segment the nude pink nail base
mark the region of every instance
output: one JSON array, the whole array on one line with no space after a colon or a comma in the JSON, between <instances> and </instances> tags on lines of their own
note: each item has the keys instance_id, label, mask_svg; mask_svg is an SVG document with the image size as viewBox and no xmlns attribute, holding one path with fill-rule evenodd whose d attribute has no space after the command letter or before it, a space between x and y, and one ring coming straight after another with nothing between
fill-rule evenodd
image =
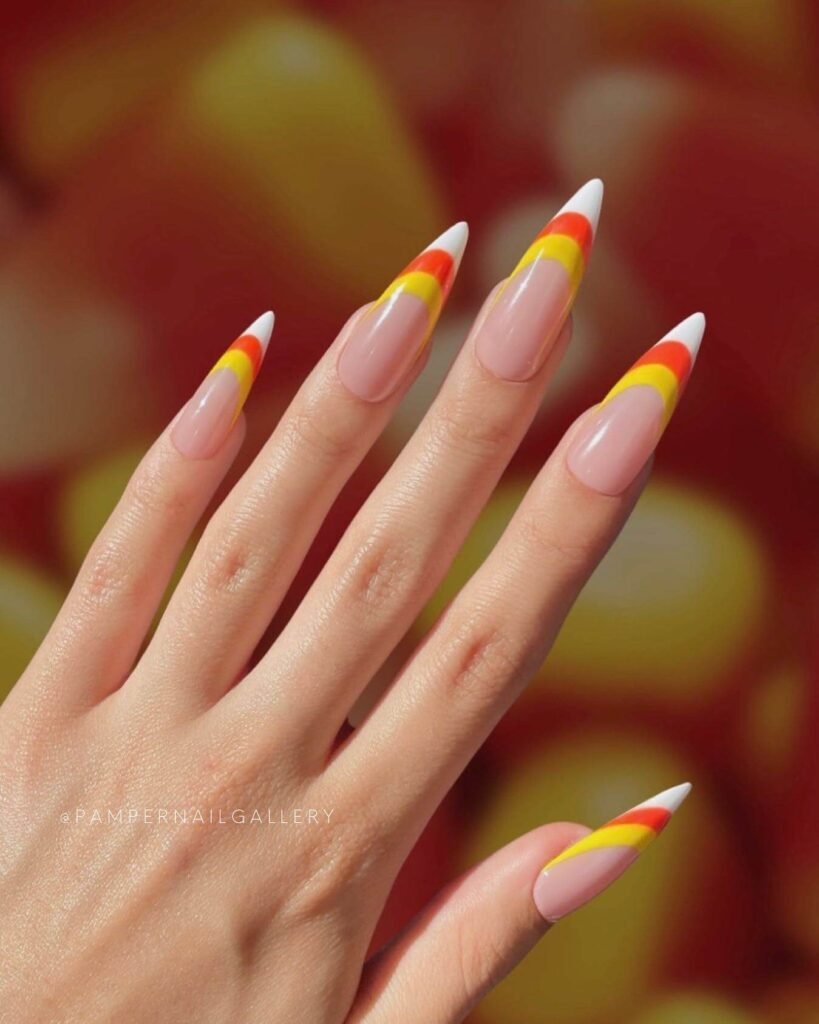
<instances>
[{"instance_id":1,"label":"nude pink nail base","mask_svg":"<svg viewBox=\"0 0 819 1024\"><path fill-rule=\"evenodd\" d=\"M453 282L467 241L468 231L466 224L462 222L455 225L437 239L405 268L377 300L352 326L342 346L337 365L338 376L346 388L357 397L370 402L383 401L397 389L419 357L434 327Z\"/></svg>"},{"instance_id":2,"label":"nude pink nail base","mask_svg":"<svg viewBox=\"0 0 819 1024\"><path fill-rule=\"evenodd\" d=\"M622 393L603 406L582 425L573 439L566 456L567 466L576 478L594 491L611 496L621 494L637 476L652 453L662 432L663 404L658 394L650 387L638 387Z\"/></svg>"},{"instance_id":3,"label":"nude pink nail base","mask_svg":"<svg viewBox=\"0 0 819 1024\"><path fill-rule=\"evenodd\" d=\"M637 477L654 450L683 392L698 352L705 328L705 318L700 312L687 318L644 354L615 385L595 412L584 421L571 439L566 456L567 467L579 481L598 493L613 496L623 493Z\"/></svg>"}]
</instances>

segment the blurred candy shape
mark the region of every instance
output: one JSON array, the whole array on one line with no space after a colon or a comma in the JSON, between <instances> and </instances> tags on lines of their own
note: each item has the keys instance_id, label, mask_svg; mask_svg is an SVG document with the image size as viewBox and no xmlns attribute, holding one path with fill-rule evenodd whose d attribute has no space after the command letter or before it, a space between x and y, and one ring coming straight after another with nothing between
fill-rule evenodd
<instances>
[{"instance_id":1,"label":"blurred candy shape","mask_svg":"<svg viewBox=\"0 0 819 1024\"><path fill-rule=\"evenodd\" d=\"M305 17L284 16L250 23L204 65L180 96L180 116L213 145L212 158L222 158L223 168L266 227L294 235L313 276L328 276L333 284L367 297L380 291L386 266L399 265L408 250L421 249L436 232L441 213L433 183L380 83L343 35Z\"/></svg>"},{"instance_id":2,"label":"blurred candy shape","mask_svg":"<svg viewBox=\"0 0 819 1024\"><path fill-rule=\"evenodd\" d=\"M0 701L2 701L24 670L45 636L65 597L65 590L57 581L31 566L5 555L0 558Z\"/></svg>"},{"instance_id":3,"label":"blurred candy shape","mask_svg":"<svg viewBox=\"0 0 819 1024\"><path fill-rule=\"evenodd\" d=\"M419 249L441 230L439 203L426 167L373 75L343 36L298 16L272 16L249 23L204 61L195 73L100 150L0 272L0 315L5 325L1 351L15 383L2 407L0 468L52 462L133 438L175 411L189 389L191 357L212 339L229 336L250 310L275 303L284 341L277 364L279 382L302 377L350 309L383 288L384 266L400 266L408 250ZM160 352L164 372L155 372Z\"/></svg>"},{"instance_id":4,"label":"blurred candy shape","mask_svg":"<svg viewBox=\"0 0 819 1024\"><path fill-rule=\"evenodd\" d=\"M19 167L41 182L55 185L144 102L160 95L235 23L262 5L249 0L231 4L179 2L159 5L148 0L122 0L116 6L94 5L93 11L52 11L46 24L32 14L15 36L15 47L9 47L0 74L0 103L5 137Z\"/></svg>"},{"instance_id":5,"label":"blurred candy shape","mask_svg":"<svg viewBox=\"0 0 819 1024\"><path fill-rule=\"evenodd\" d=\"M751 1012L725 996L708 992L688 991L661 997L647 1009L637 1014L633 1019L633 1024L764 1024L765 1018Z\"/></svg>"},{"instance_id":6,"label":"blurred candy shape","mask_svg":"<svg viewBox=\"0 0 819 1024\"><path fill-rule=\"evenodd\" d=\"M662 706L686 707L704 700L732 667L743 661L760 637L762 618L768 600L766 556L756 535L734 510L696 489L658 480L651 482L618 540L590 579L570 613L545 664L529 693L565 694L574 698L609 698L619 703L627 697ZM422 616L421 624L427 627L488 555L524 494L527 481L512 478L500 484L459 553L448 576Z\"/></svg>"},{"instance_id":7,"label":"blurred candy shape","mask_svg":"<svg viewBox=\"0 0 819 1024\"><path fill-rule=\"evenodd\" d=\"M629 696L653 703L686 706L707 698L730 669L745 660L764 634L763 616L769 601L766 556L754 532L735 511L712 496L659 479L650 483L619 538L585 587L569 615L540 676L549 691L562 689L618 699Z\"/></svg>"},{"instance_id":8,"label":"blurred candy shape","mask_svg":"<svg viewBox=\"0 0 819 1024\"><path fill-rule=\"evenodd\" d=\"M705 985L750 971L755 958L750 875L742 859L741 843L735 841L706 784L681 756L645 735L588 729L566 733L543 750L523 751L508 774L493 772L491 788L467 847L467 860L471 863L544 821L574 820L592 824L611 819L652 791L693 775L695 795L673 822L674 836L657 843L606 892L555 926L554 941L542 942L484 1002L475 1018L482 1024L508 1024L509 1020L529 1024L543 1020L544 1001L548 998L548 1019L556 1024L591 1024L622 1020L661 985L687 982Z\"/></svg>"}]
</instances>

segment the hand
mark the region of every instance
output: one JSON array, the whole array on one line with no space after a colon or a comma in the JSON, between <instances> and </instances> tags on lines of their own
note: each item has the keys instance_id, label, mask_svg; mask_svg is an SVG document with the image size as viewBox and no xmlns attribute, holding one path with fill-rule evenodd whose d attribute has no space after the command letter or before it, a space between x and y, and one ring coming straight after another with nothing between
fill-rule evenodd
<instances>
[{"instance_id":1,"label":"hand","mask_svg":"<svg viewBox=\"0 0 819 1024\"><path fill-rule=\"evenodd\" d=\"M362 508L288 624L248 672L254 652L332 503L423 365L421 350L457 271L467 232L459 224L421 254L376 303L355 313L303 386L251 467L215 512L147 647L144 642L179 555L243 440L241 409L270 337L274 318L266 313L239 338L146 456L90 553L47 639L0 712L0 925L3 953L0 1005L17 1024L39 1021L376 1023L457 1021L562 916L601 891L665 824L687 790L674 789L593 834L577 824L547 825L519 839L452 885L383 950L369 951L371 936L397 872L437 805L545 655L578 591L627 518L647 475L649 459L691 366L704 325L694 316L646 355L603 402L577 421L545 464L498 545L354 731L345 724L351 709L428 600L528 427L570 337L568 314L592 241L603 189L593 181L540 234L511 276L490 295L445 383L415 435Z\"/></svg>"}]
</instances>

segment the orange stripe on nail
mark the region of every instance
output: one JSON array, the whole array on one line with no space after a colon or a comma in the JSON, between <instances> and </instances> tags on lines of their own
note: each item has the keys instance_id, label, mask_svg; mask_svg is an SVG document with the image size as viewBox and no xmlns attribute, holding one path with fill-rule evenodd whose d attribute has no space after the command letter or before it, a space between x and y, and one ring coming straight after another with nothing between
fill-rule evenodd
<instances>
[{"instance_id":1,"label":"orange stripe on nail","mask_svg":"<svg viewBox=\"0 0 819 1024\"><path fill-rule=\"evenodd\" d=\"M672 340L657 343L635 362L631 368L633 369L639 366L657 364L665 366L674 373L680 383L684 382L690 372L692 361L688 348L680 342Z\"/></svg>"},{"instance_id":2,"label":"orange stripe on nail","mask_svg":"<svg viewBox=\"0 0 819 1024\"><path fill-rule=\"evenodd\" d=\"M258 339L254 336L249 334L241 336L234 341L227 351L235 350L243 352L248 358L251 364L254 380L260 369L263 356L263 349Z\"/></svg>"},{"instance_id":3,"label":"orange stripe on nail","mask_svg":"<svg viewBox=\"0 0 819 1024\"><path fill-rule=\"evenodd\" d=\"M663 808L653 807L648 807L631 810L607 823L606 827L624 824L638 824L647 826L657 833L661 831L669 821L671 816L670 812Z\"/></svg>"},{"instance_id":4,"label":"orange stripe on nail","mask_svg":"<svg viewBox=\"0 0 819 1024\"><path fill-rule=\"evenodd\" d=\"M453 257L448 253L439 249L430 249L421 253L408 264L399 276L400 277L410 273L419 272L427 273L436 279L444 292L448 291L454 277L455 267Z\"/></svg>"},{"instance_id":5,"label":"orange stripe on nail","mask_svg":"<svg viewBox=\"0 0 819 1024\"><path fill-rule=\"evenodd\" d=\"M571 211L567 211L556 216L547 224L537 237L539 238L552 234L560 234L568 236L578 243L584 257L584 261L588 261L589 254L593 240L593 230L591 224L584 215Z\"/></svg>"}]
</instances>

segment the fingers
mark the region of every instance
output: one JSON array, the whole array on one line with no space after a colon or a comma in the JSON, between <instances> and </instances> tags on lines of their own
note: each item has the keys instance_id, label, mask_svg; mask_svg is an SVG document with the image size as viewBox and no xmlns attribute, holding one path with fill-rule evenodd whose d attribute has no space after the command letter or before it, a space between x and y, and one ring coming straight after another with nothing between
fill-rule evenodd
<instances>
[{"instance_id":1,"label":"fingers","mask_svg":"<svg viewBox=\"0 0 819 1024\"><path fill-rule=\"evenodd\" d=\"M70 686L79 688L72 696L83 704L96 702L121 684L137 656L179 557L191 533L239 449L245 431L240 412L264 356L273 326L273 315L267 312L231 345L169 428L165 431L142 460L115 509L88 554L66 602L38 656L38 678L48 680L59 692L61 701L71 697Z\"/></svg>"},{"instance_id":2,"label":"fingers","mask_svg":"<svg viewBox=\"0 0 819 1024\"><path fill-rule=\"evenodd\" d=\"M645 801L592 832L580 825L555 824L533 831L505 847L444 890L391 945L373 958L367 966L349 1024L389 1024L402 1018L401 1007L412 1006L415 1017L434 1024L453 1024L462 1020L481 998L515 967L551 925L595 898L624 873L665 828L690 791L690 784L684 783ZM559 930L550 941L560 942Z\"/></svg>"},{"instance_id":3,"label":"fingers","mask_svg":"<svg viewBox=\"0 0 819 1024\"><path fill-rule=\"evenodd\" d=\"M326 515L345 483L380 433L422 363L425 346L456 275L467 237L466 224L454 225L409 264L376 302L356 313L305 382L256 460L210 521L144 659L164 698L196 709L211 705L236 681L284 597Z\"/></svg>"},{"instance_id":4,"label":"fingers","mask_svg":"<svg viewBox=\"0 0 819 1024\"><path fill-rule=\"evenodd\" d=\"M397 643L433 591L530 424L570 336L565 322L590 248L602 193L600 184L592 182L580 191L540 234L511 275L491 294L433 405L409 443L359 513L312 588L266 658L232 696L237 701L275 700L295 739L307 737L321 760L357 696ZM299 685L272 687L285 673ZM328 656L316 660L315 651L326 651ZM309 666L301 663L308 650Z\"/></svg>"},{"instance_id":5,"label":"fingers","mask_svg":"<svg viewBox=\"0 0 819 1024\"><path fill-rule=\"evenodd\" d=\"M338 771L358 773L363 785L358 797L392 823L403 815L417 828L418 814L424 821L542 660L580 588L616 536L634 504L647 476L647 463L688 376L705 325L701 317L691 317L650 350L611 391L601 405L589 411L570 430L531 487L495 549L444 614L406 669L337 759ZM401 786L381 787L378 779L400 777Z\"/></svg>"}]
</instances>

